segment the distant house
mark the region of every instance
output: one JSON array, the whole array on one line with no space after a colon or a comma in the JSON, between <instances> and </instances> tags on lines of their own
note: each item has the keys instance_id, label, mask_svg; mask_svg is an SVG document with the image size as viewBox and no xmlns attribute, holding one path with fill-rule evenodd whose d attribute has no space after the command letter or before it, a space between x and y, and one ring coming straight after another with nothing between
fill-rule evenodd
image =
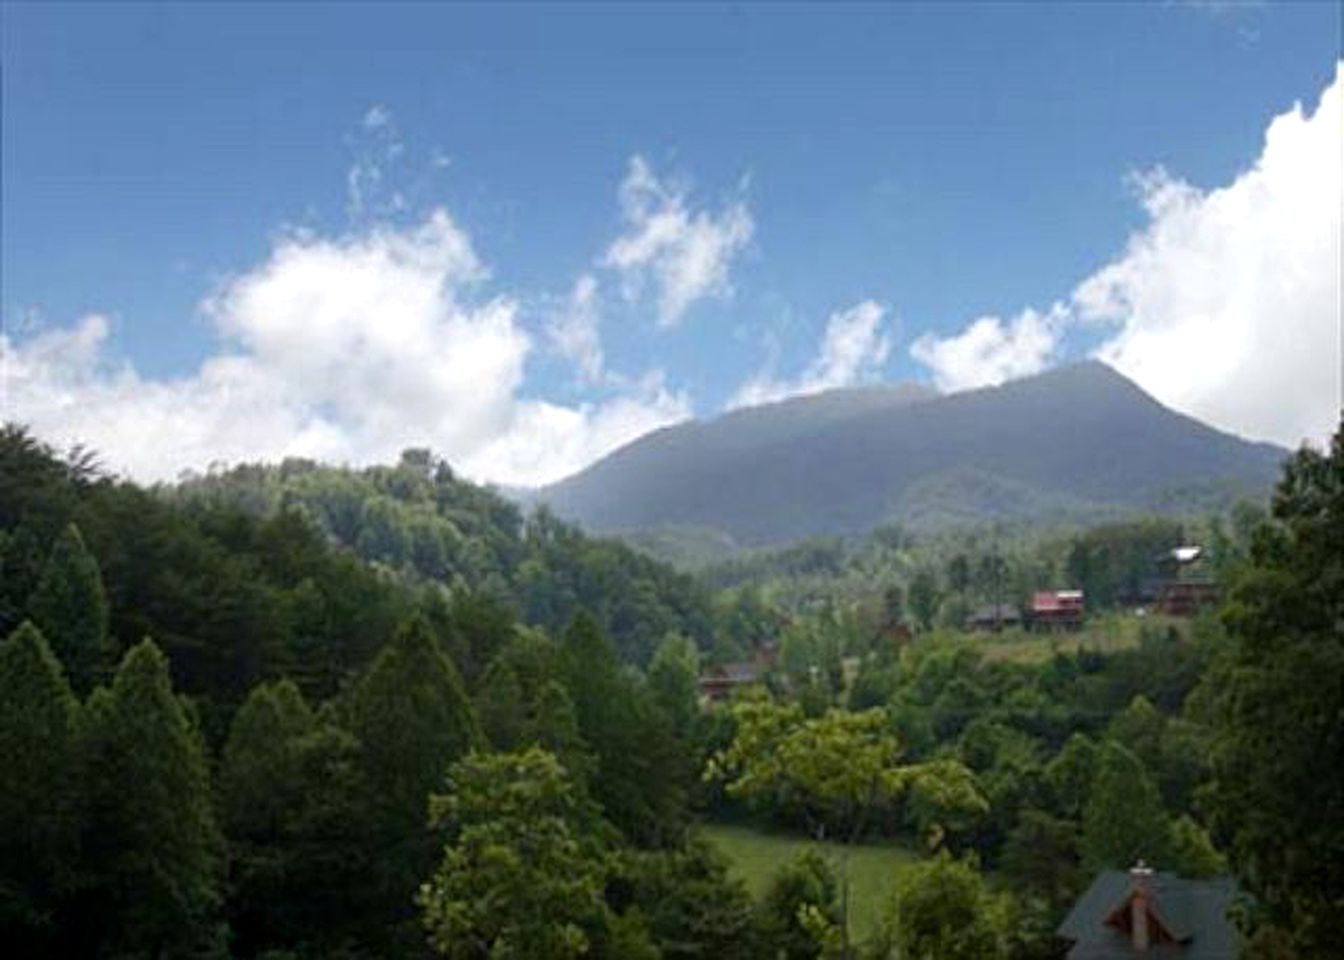
<instances>
[{"instance_id":1,"label":"distant house","mask_svg":"<svg viewBox=\"0 0 1344 960\"><path fill-rule=\"evenodd\" d=\"M712 669L699 678L699 689L702 696L711 702L720 702L729 699L735 690L754 684L759 681L762 671L757 662L742 662L725 664Z\"/></svg>"},{"instance_id":2,"label":"distant house","mask_svg":"<svg viewBox=\"0 0 1344 960\"><path fill-rule=\"evenodd\" d=\"M1235 960L1240 954L1240 937L1227 912L1237 892L1235 882L1227 877L1206 881L1186 880L1169 873L1157 873L1141 863L1130 871L1106 871L1097 876L1057 930L1057 935L1073 944L1066 955L1067 960L1121 960L1125 958L1149 958L1165 960Z\"/></svg>"},{"instance_id":3,"label":"distant house","mask_svg":"<svg viewBox=\"0 0 1344 960\"><path fill-rule=\"evenodd\" d=\"M701 697L710 702L721 702L729 699L736 690L759 682L778 657L778 644L769 641L757 648L753 660L726 664L712 668L699 678L698 685Z\"/></svg>"},{"instance_id":4,"label":"distant house","mask_svg":"<svg viewBox=\"0 0 1344 960\"><path fill-rule=\"evenodd\" d=\"M966 625L967 630L993 632L1020 627L1023 621L1021 611L1017 606L1009 604L990 604L977 609L967 618Z\"/></svg>"},{"instance_id":5,"label":"distant house","mask_svg":"<svg viewBox=\"0 0 1344 960\"><path fill-rule=\"evenodd\" d=\"M1085 609L1085 600L1083 591L1079 590L1038 591L1033 595L1030 614L1030 625L1033 630L1039 632L1052 632L1082 629Z\"/></svg>"},{"instance_id":6,"label":"distant house","mask_svg":"<svg viewBox=\"0 0 1344 960\"><path fill-rule=\"evenodd\" d=\"M1163 567L1168 574L1158 588L1154 603L1155 610L1170 616L1183 617L1193 616L1205 609L1217 605L1220 598L1219 590L1212 574L1208 567L1203 549L1198 544L1176 547L1161 559Z\"/></svg>"}]
</instances>

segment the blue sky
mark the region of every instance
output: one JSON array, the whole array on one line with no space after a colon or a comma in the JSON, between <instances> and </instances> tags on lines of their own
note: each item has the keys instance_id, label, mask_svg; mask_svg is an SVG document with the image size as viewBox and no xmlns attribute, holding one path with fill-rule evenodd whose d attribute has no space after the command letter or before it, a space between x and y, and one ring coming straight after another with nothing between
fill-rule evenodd
<instances>
[{"instance_id":1,"label":"blue sky","mask_svg":"<svg viewBox=\"0 0 1344 960\"><path fill-rule=\"evenodd\" d=\"M1304 326L1318 356L1338 330L1339 140L1337 89L1341 15L1336 4L979 4L838 6L301 5L5 5L3 12L3 308L7 411L60 442L94 442L113 464L150 479L209 462L302 453L355 461L381 458L408 442L430 443L474 475L514 483L552 479L656 424L818 388L914 378L962 390L1098 352L1162 399L1233 431L1288 443L1327 430L1338 406L1338 355L1300 387L1302 354L1284 355L1248 405L1233 395L1272 331L1213 291L1170 293L1169 276L1259 285L1236 298ZM1239 343L1194 393L1162 357L1212 339ZM1246 234L1301 227L1314 242L1237 247ZM1277 165L1267 164L1270 124L1298 105ZM1280 303L1269 279L1307 275ZM248 418L283 409L268 432Z\"/></svg>"}]
</instances>

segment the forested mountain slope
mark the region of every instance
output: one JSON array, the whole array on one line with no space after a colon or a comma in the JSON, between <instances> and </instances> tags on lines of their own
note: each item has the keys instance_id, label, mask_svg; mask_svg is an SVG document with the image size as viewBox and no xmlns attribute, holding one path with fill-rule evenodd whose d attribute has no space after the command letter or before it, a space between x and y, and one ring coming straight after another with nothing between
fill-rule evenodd
<instances>
[{"instance_id":1,"label":"forested mountain slope","mask_svg":"<svg viewBox=\"0 0 1344 960\"><path fill-rule=\"evenodd\" d=\"M583 471L539 493L559 514L597 532L689 527L722 531L744 546L779 544L814 535L862 533L886 521L925 531L994 519L1090 521L1141 511L1178 512L1222 507L1238 496L1263 496L1269 489L1285 452L1271 445L1246 442L1166 408L1106 365L1090 361L991 388L939 397L910 387L835 392L727 414L714 420L669 427L640 438Z\"/></svg>"},{"instance_id":2,"label":"forested mountain slope","mask_svg":"<svg viewBox=\"0 0 1344 960\"><path fill-rule=\"evenodd\" d=\"M263 518L294 510L309 520L333 544L395 575L481 594L506 604L523 622L555 631L562 630L580 609L588 610L631 662L645 663L662 635L676 631L707 647L712 629L709 596L690 578L616 540L590 537L542 509L527 515L511 501L490 490L457 477L448 465L425 450L408 450L397 465L351 469L292 459L276 465L250 464L188 480L163 493L188 507L232 507Z\"/></svg>"}]
</instances>

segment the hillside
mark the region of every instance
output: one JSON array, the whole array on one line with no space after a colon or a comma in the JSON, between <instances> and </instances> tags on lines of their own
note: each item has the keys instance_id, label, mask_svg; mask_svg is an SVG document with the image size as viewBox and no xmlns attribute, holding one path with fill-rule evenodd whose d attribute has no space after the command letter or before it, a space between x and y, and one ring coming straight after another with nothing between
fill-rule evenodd
<instances>
[{"instance_id":1,"label":"hillside","mask_svg":"<svg viewBox=\"0 0 1344 960\"><path fill-rule=\"evenodd\" d=\"M539 494L558 514L594 531L620 532L687 527L721 531L743 547L779 544L810 536L861 533L891 520L925 531L987 520L1096 520L1141 511L1173 513L1204 509L1268 491L1285 451L1225 434L1165 407L1106 365L1088 361L996 387L943 396L910 385L828 393L730 413L709 421L677 425L646 435Z\"/></svg>"}]
</instances>

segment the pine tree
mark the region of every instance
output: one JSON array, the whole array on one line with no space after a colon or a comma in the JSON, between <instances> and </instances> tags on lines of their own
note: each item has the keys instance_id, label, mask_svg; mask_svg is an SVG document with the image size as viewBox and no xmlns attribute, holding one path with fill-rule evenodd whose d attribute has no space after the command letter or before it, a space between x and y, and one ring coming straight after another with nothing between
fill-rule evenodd
<instances>
[{"instance_id":1,"label":"pine tree","mask_svg":"<svg viewBox=\"0 0 1344 960\"><path fill-rule=\"evenodd\" d=\"M699 714L697 681L699 672L699 654L694 644L681 634L672 633L665 636L655 651L648 670L648 682L655 699L671 721L674 730L679 737L687 738L691 733Z\"/></svg>"},{"instance_id":2,"label":"pine tree","mask_svg":"<svg viewBox=\"0 0 1344 960\"><path fill-rule=\"evenodd\" d=\"M376 859L370 882L373 897L382 903L389 917L401 916L403 930L413 918L413 898L416 890L433 865L434 847L428 825L428 796L442 785L450 764L484 740L459 675L422 618L416 617L403 627L391 643L383 649L356 686L350 711L352 731L360 743L360 764L368 792L370 840Z\"/></svg>"},{"instance_id":3,"label":"pine tree","mask_svg":"<svg viewBox=\"0 0 1344 960\"><path fill-rule=\"evenodd\" d=\"M1273 501L1272 518L1255 531L1247 565L1233 579L1224 617L1231 641L1226 660L1205 680L1214 697L1214 779L1206 800L1216 837L1225 842L1234 868L1269 923L1288 941L1292 957L1338 957L1344 913L1344 763L1344 646L1344 418L1325 452L1304 447L1287 462Z\"/></svg>"},{"instance_id":4,"label":"pine tree","mask_svg":"<svg viewBox=\"0 0 1344 960\"><path fill-rule=\"evenodd\" d=\"M686 813L685 783L688 779L688 760L674 736L670 722L647 689L622 670L614 648L589 614L579 613L566 631L561 658L563 679L574 708L580 737L592 750L596 766L590 788L611 821L636 845L657 845L679 835Z\"/></svg>"},{"instance_id":5,"label":"pine tree","mask_svg":"<svg viewBox=\"0 0 1344 960\"><path fill-rule=\"evenodd\" d=\"M212 955L224 952L221 923L222 841L213 816L208 773L202 741L191 716L172 690L167 660L152 641L145 640L127 652L109 687L98 688L88 701L85 747L89 807L84 842L93 885L82 917L89 935L104 953L159 956Z\"/></svg>"},{"instance_id":6,"label":"pine tree","mask_svg":"<svg viewBox=\"0 0 1344 960\"><path fill-rule=\"evenodd\" d=\"M349 734L317 719L291 680L257 686L236 713L223 753L218 790L221 818L231 849L229 915L236 953L247 956L268 949L306 948L322 955L355 936L362 924L375 929L381 918L360 915L359 891L363 888L369 859L363 843L356 741Z\"/></svg>"},{"instance_id":7,"label":"pine tree","mask_svg":"<svg viewBox=\"0 0 1344 960\"><path fill-rule=\"evenodd\" d=\"M591 767L591 759L579 734L573 702L566 687L555 678L560 666L559 650L547 637L534 631L518 630L512 640L494 657L482 678L475 697L478 715L490 743L497 751L510 751L539 745L557 756L581 791L587 787L586 776Z\"/></svg>"},{"instance_id":8,"label":"pine tree","mask_svg":"<svg viewBox=\"0 0 1344 960\"><path fill-rule=\"evenodd\" d=\"M29 600L29 616L48 639L54 652L69 674L73 688L80 693L87 693L100 678L107 664L108 652L107 637L109 610L97 561L88 551L77 527L72 522L55 540L37 587Z\"/></svg>"},{"instance_id":9,"label":"pine tree","mask_svg":"<svg viewBox=\"0 0 1344 960\"><path fill-rule=\"evenodd\" d=\"M0 765L4 784L0 791L0 928L20 955L52 954L59 925L57 910L74 883L78 843L78 730L79 708L59 665L38 629L26 622L0 644Z\"/></svg>"}]
</instances>

